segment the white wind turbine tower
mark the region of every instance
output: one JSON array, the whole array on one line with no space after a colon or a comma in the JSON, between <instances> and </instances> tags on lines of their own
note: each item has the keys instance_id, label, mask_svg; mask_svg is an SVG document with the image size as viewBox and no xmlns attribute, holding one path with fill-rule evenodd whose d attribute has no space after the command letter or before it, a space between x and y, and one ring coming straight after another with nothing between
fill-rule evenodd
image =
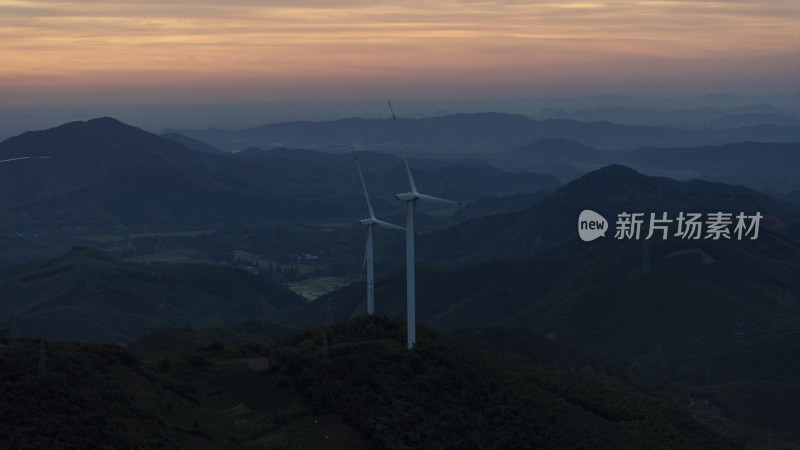
<instances>
[{"instance_id":1,"label":"white wind turbine tower","mask_svg":"<svg viewBox=\"0 0 800 450\"><path fill-rule=\"evenodd\" d=\"M410 192L395 195L396 199L406 201L407 210L406 231L407 297L407 337L408 349L412 348L416 340L415 307L415 266L414 243L414 218L417 201L420 200L452 204L460 206L467 206L463 203L431 196L419 193L415 185L404 148L403 149L403 155L410 185ZM400 145L402 147L397 121L390 102L389 103L390 109Z\"/></svg>"},{"instance_id":2,"label":"white wind turbine tower","mask_svg":"<svg viewBox=\"0 0 800 450\"><path fill-rule=\"evenodd\" d=\"M356 153L354 154L370 216L369 218L360 220L360 223L367 226L367 238L365 260L367 271L367 314L371 316L374 312L374 279L373 256L373 226L376 224L388 229L404 230L404 228L378 219L375 217L373 209L371 205L366 187Z\"/></svg>"}]
</instances>

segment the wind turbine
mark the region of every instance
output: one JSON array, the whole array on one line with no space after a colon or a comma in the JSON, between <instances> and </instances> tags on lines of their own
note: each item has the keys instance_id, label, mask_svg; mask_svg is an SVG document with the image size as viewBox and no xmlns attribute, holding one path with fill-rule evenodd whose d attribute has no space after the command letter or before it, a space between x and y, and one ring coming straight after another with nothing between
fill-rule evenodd
<instances>
[{"instance_id":1,"label":"wind turbine","mask_svg":"<svg viewBox=\"0 0 800 450\"><path fill-rule=\"evenodd\" d=\"M414 243L414 218L417 201L422 200L434 202L447 203L462 206L467 206L464 203L431 196L419 193L414 182L410 169L405 149L403 147L403 155L410 185L410 191L405 193L397 194L394 196L400 200L406 201L407 210L406 231L407 298L407 339L408 349L412 348L416 340L415 307L415 266ZM390 102L388 102L397 134L399 143L402 149L402 142L400 138L399 130L394 112Z\"/></svg>"},{"instance_id":2,"label":"wind turbine","mask_svg":"<svg viewBox=\"0 0 800 450\"><path fill-rule=\"evenodd\" d=\"M378 219L375 216L370 201L357 156L357 154L354 154L356 163L361 181L370 216L369 218L360 220L360 223L367 226L367 238L365 260L367 271L367 314L371 316L374 312L374 283L373 252L373 226L376 224L388 229L404 230L404 228Z\"/></svg>"}]
</instances>

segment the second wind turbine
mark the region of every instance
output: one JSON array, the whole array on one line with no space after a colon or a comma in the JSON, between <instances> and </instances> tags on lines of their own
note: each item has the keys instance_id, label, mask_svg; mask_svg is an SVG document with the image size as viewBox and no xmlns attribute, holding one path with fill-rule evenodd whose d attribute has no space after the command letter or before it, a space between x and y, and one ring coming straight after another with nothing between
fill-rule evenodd
<instances>
[{"instance_id":1,"label":"second wind turbine","mask_svg":"<svg viewBox=\"0 0 800 450\"><path fill-rule=\"evenodd\" d=\"M405 193L396 194L395 197L400 200L406 201L407 210L406 231L406 262L407 266L406 270L407 280L407 341L409 350L414 346L416 339L415 306L415 265L414 242L414 218L417 201L420 200L452 204L460 206L467 206L463 203L422 194L418 192L411 173L405 149L403 149L403 155L409 181L410 185L410 191ZM399 143L402 148L397 120L390 102L388 102L397 134Z\"/></svg>"},{"instance_id":2,"label":"second wind turbine","mask_svg":"<svg viewBox=\"0 0 800 450\"><path fill-rule=\"evenodd\" d=\"M365 263L367 270L367 309L368 315L374 314L374 280L373 257L373 226L377 224L388 229L404 230L404 228L378 219L376 218L370 202L357 154L354 154L355 159L361 181L365 196L370 216L369 218L360 220L360 223L367 226L367 238L365 258Z\"/></svg>"}]
</instances>

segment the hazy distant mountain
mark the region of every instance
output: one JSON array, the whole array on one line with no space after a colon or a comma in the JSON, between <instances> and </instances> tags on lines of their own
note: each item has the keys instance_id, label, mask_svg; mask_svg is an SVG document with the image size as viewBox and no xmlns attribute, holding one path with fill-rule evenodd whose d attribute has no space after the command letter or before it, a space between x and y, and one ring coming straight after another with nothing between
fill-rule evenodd
<instances>
[{"instance_id":1,"label":"hazy distant mountain","mask_svg":"<svg viewBox=\"0 0 800 450\"><path fill-rule=\"evenodd\" d=\"M528 158L537 161L562 162L597 162L602 159L602 155L600 151L596 149L570 140L557 138L559 139L541 139L529 144L519 147L513 151L520 156Z\"/></svg>"},{"instance_id":2,"label":"hazy distant mountain","mask_svg":"<svg viewBox=\"0 0 800 450\"><path fill-rule=\"evenodd\" d=\"M210 129L202 130L183 130L179 132L219 147L234 150L249 147L271 148L280 147L322 148L347 151L352 143L372 150L381 149L395 149L386 144L398 139L392 119L368 119L352 118L322 122L291 122L272 124L239 131ZM426 119L397 118L403 142L415 146L441 146L446 148L463 143L469 146L484 144L500 144L517 139L518 134L530 126L530 121L523 116L507 114L485 113L481 114L464 114Z\"/></svg>"},{"instance_id":3,"label":"hazy distant mountain","mask_svg":"<svg viewBox=\"0 0 800 450\"><path fill-rule=\"evenodd\" d=\"M730 114L719 117L712 122L712 125L721 128L729 128L747 126L754 126L766 124L787 127L793 127L800 126L800 119L790 116L786 116L778 114L750 113L744 113L740 114Z\"/></svg>"},{"instance_id":4,"label":"hazy distant mountain","mask_svg":"<svg viewBox=\"0 0 800 450\"><path fill-rule=\"evenodd\" d=\"M15 312L19 333L23 336L39 336L49 339L128 343L147 331L172 325L202 326L263 318L275 310L304 304L305 300L282 286L236 269L219 265L189 264L163 264L153 265L120 261L103 252L87 248L76 248L59 258L22 264L0 266L0 301L3 322L7 329Z\"/></svg>"},{"instance_id":5,"label":"hazy distant mountain","mask_svg":"<svg viewBox=\"0 0 800 450\"><path fill-rule=\"evenodd\" d=\"M646 147L627 152L604 152L572 141L560 139L543 139L521 147L510 153L494 156L493 161L499 167L541 171L551 173L566 181L582 175L580 168L584 171L614 162L629 165L649 175L659 175L679 179L701 179L743 185L763 191L784 192L800 187L796 167L800 167L800 142L788 142L784 143L747 141L716 146L688 147ZM566 167L578 172L578 176L572 175Z\"/></svg>"},{"instance_id":6,"label":"hazy distant mountain","mask_svg":"<svg viewBox=\"0 0 800 450\"><path fill-rule=\"evenodd\" d=\"M541 190L552 190L562 185L553 175L540 173L500 171L486 164L465 164L461 163L449 165L438 170L424 170L414 169L413 174L415 183L422 192L436 192L438 196L467 201L471 201L476 193L482 193L486 195L501 196L537 192ZM404 174L404 168L397 168L393 171L398 177ZM540 188L535 190L530 189L535 186Z\"/></svg>"},{"instance_id":7,"label":"hazy distant mountain","mask_svg":"<svg viewBox=\"0 0 800 450\"><path fill-rule=\"evenodd\" d=\"M413 150L440 153L466 153L491 150L509 151L540 139L568 139L589 146L606 150L628 150L650 146L682 146L715 145L746 140L783 142L800 140L800 126L782 126L770 124L760 124L730 128L702 129L690 130L649 126L618 125L605 120L586 122L558 119L534 121L520 115L493 113L461 114L420 119L398 118L398 125L403 142ZM344 119L327 122L292 122L272 124L240 131L212 129L175 131L225 150L234 151L250 147L270 148L277 147L297 147L343 151L348 150L351 143L374 150L396 150L396 144L388 144L396 141L397 137L392 119Z\"/></svg>"},{"instance_id":8,"label":"hazy distant mountain","mask_svg":"<svg viewBox=\"0 0 800 450\"><path fill-rule=\"evenodd\" d=\"M649 173L667 175L679 174L684 178L697 178L744 185L763 190L784 190L800 188L800 178L798 174L800 166L800 142L780 143L743 142L714 146L683 148L642 148L621 156L621 162L630 164Z\"/></svg>"},{"instance_id":9,"label":"hazy distant mountain","mask_svg":"<svg viewBox=\"0 0 800 450\"><path fill-rule=\"evenodd\" d=\"M558 108L546 108L531 117L539 120L552 119L566 119L586 122L605 121L627 125L673 127L689 129L699 129L706 128L713 129L763 125L771 125L785 127L796 127L800 125L800 110L794 109L780 108L767 103L722 108L705 106L688 109L665 109L643 108L632 106L621 106L603 105L590 108L581 108L570 111Z\"/></svg>"}]
</instances>

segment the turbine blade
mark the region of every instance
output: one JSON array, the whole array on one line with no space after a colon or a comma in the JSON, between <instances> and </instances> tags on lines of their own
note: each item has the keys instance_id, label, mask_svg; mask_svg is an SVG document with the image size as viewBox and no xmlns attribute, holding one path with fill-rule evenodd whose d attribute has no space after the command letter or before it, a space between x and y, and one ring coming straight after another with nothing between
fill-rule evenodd
<instances>
[{"instance_id":1,"label":"turbine blade","mask_svg":"<svg viewBox=\"0 0 800 450\"><path fill-rule=\"evenodd\" d=\"M2 160L0 160L0 163L8 162L13 161L26 159L30 159L32 157L26 156L24 157L20 157L8 159Z\"/></svg>"},{"instance_id":2,"label":"turbine blade","mask_svg":"<svg viewBox=\"0 0 800 450\"><path fill-rule=\"evenodd\" d=\"M53 159L49 156L45 156L36 155L32 156L28 156L12 158L8 159L0 160L0 163L2 163L20 160L29 159Z\"/></svg>"},{"instance_id":3,"label":"turbine blade","mask_svg":"<svg viewBox=\"0 0 800 450\"><path fill-rule=\"evenodd\" d=\"M392 116L393 121L399 145L403 152L404 160L407 171L408 176L411 189L411 192L417 192L415 184L411 173L409 164L407 158L406 152L400 135L399 128L396 117L391 104L389 100L387 100Z\"/></svg>"},{"instance_id":4,"label":"turbine blade","mask_svg":"<svg viewBox=\"0 0 800 450\"><path fill-rule=\"evenodd\" d=\"M465 206L466 204L462 202L445 199L440 198L427 195L423 194L417 194L418 198L422 200L429 201L452 204L460 206Z\"/></svg>"},{"instance_id":5,"label":"turbine blade","mask_svg":"<svg viewBox=\"0 0 800 450\"><path fill-rule=\"evenodd\" d=\"M400 230L405 230L405 228L400 226L395 225L381 220L375 219L375 223L385 228Z\"/></svg>"},{"instance_id":6,"label":"turbine blade","mask_svg":"<svg viewBox=\"0 0 800 450\"><path fill-rule=\"evenodd\" d=\"M365 196L370 215L370 218L375 219L375 216L369 198L366 186L363 177L360 167L359 160L358 162L357 154L354 154L357 167L359 175L361 181Z\"/></svg>"},{"instance_id":7,"label":"turbine blade","mask_svg":"<svg viewBox=\"0 0 800 450\"><path fill-rule=\"evenodd\" d=\"M416 193L417 191L413 178L411 173L410 168L405 150L403 150L403 152L404 160L407 171L408 176L411 190L411 192Z\"/></svg>"}]
</instances>

